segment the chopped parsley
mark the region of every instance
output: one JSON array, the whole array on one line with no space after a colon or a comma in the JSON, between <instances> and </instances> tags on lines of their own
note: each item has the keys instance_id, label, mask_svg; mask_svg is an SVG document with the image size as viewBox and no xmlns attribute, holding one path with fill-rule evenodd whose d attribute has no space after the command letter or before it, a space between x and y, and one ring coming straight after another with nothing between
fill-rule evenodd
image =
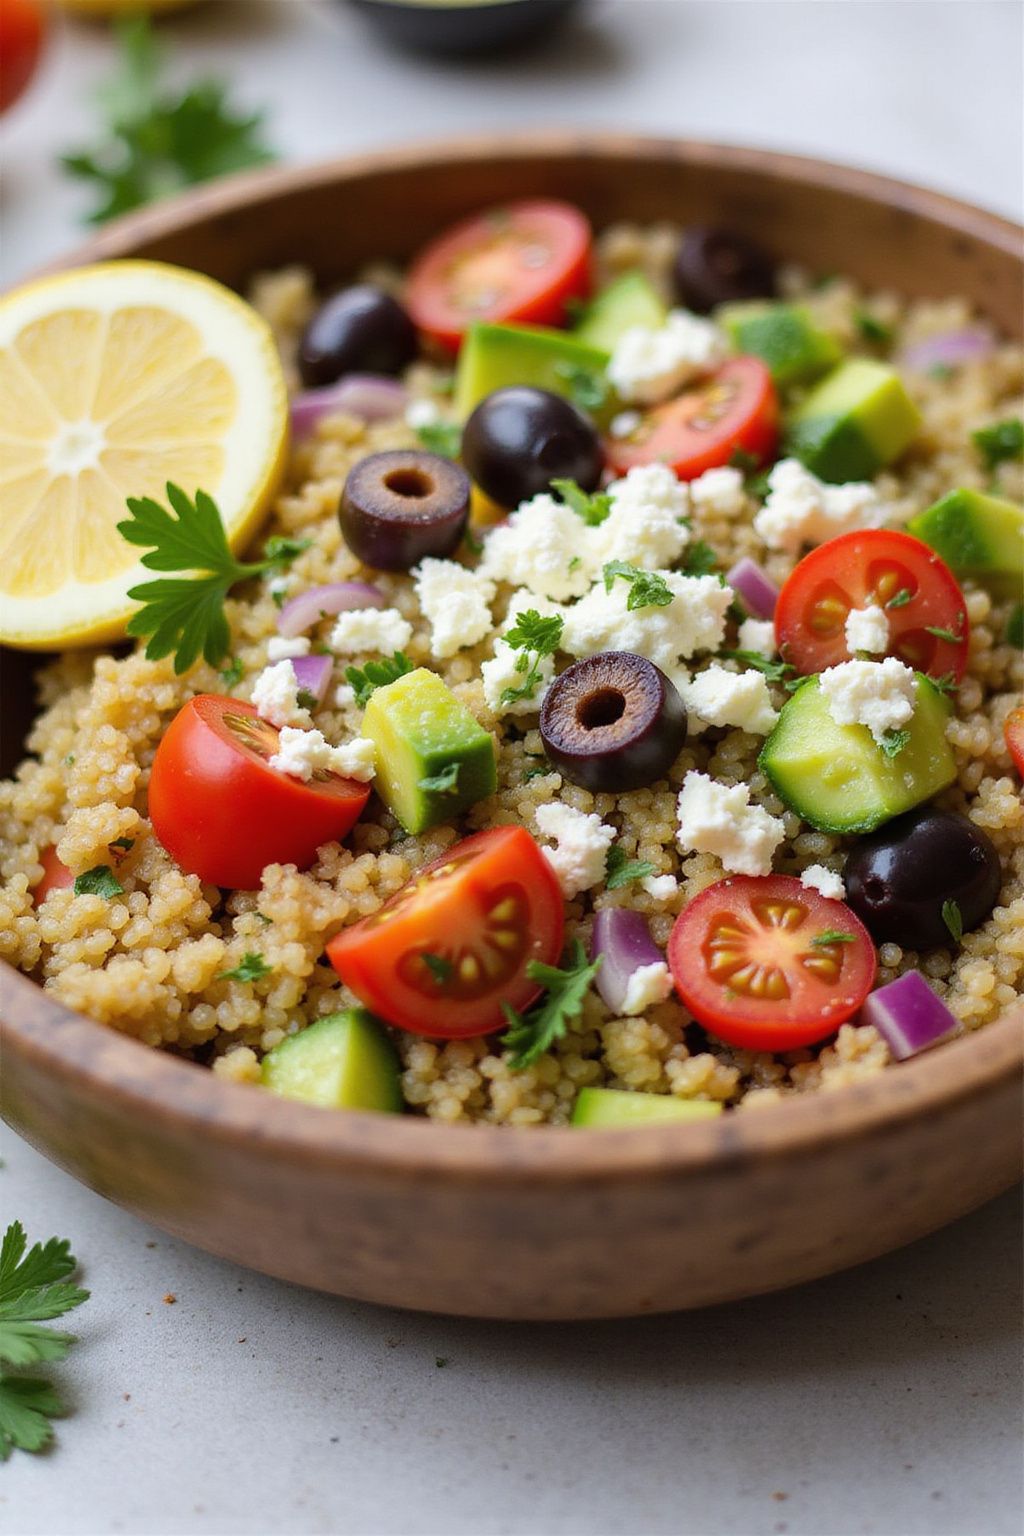
<instances>
[{"instance_id":1,"label":"chopped parsley","mask_svg":"<svg viewBox=\"0 0 1024 1536\"><path fill-rule=\"evenodd\" d=\"M626 581L630 588L627 600L627 610L633 611L650 606L664 607L670 605L674 595L660 573L642 570L624 561L616 560L605 563L603 570L605 589L610 593L616 579L620 578Z\"/></svg>"},{"instance_id":2,"label":"chopped parsley","mask_svg":"<svg viewBox=\"0 0 1024 1536\"><path fill-rule=\"evenodd\" d=\"M571 948L568 966L563 969L532 960L527 963L527 976L546 989L541 1002L524 1015L505 1002L502 1006L508 1027L500 1042L510 1051L509 1067L517 1072L533 1063L564 1035L569 1025L581 1012L587 993L601 963L601 956L589 963L581 940L575 939Z\"/></svg>"},{"instance_id":3,"label":"chopped parsley","mask_svg":"<svg viewBox=\"0 0 1024 1536\"><path fill-rule=\"evenodd\" d=\"M987 469L993 470L1004 461L1014 461L1024 459L1024 420L1017 418L1009 418L971 433L971 440Z\"/></svg>"},{"instance_id":4,"label":"chopped parsley","mask_svg":"<svg viewBox=\"0 0 1024 1536\"><path fill-rule=\"evenodd\" d=\"M301 688L297 690L296 697L297 704L301 707L311 711L317 708L320 702L316 695L307 689Z\"/></svg>"},{"instance_id":5,"label":"chopped parsley","mask_svg":"<svg viewBox=\"0 0 1024 1536\"><path fill-rule=\"evenodd\" d=\"M933 687L941 693L947 696L951 696L958 691L959 686L954 677L953 673L951 672L936 678L930 678Z\"/></svg>"},{"instance_id":6,"label":"chopped parsley","mask_svg":"<svg viewBox=\"0 0 1024 1536\"><path fill-rule=\"evenodd\" d=\"M824 930L812 938L811 943L812 947L824 947L839 943L847 944L856 942L856 935L836 930Z\"/></svg>"},{"instance_id":7,"label":"chopped parsley","mask_svg":"<svg viewBox=\"0 0 1024 1536\"><path fill-rule=\"evenodd\" d=\"M681 566L682 573L688 576L700 576L714 573L718 568L718 558L712 546L703 539L699 539L687 548Z\"/></svg>"},{"instance_id":8,"label":"chopped parsley","mask_svg":"<svg viewBox=\"0 0 1024 1536\"><path fill-rule=\"evenodd\" d=\"M264 960L260 954L247 951L243 956L241 963L233 969L219 974L216 979L221 980L231 979L246 983L256 981L271 973L272 969Z\"/></svg>"},{"instance_id":9,"label":"chopped parsley","mask_svg":"<svg viewBox=\"0 0 1024 1536\"><path fill-rule=\"evenodd\" d=\"M879 744L886 757L893 758L906 748L912 736L909 730L903 729L890 728L885 731Z\"/></svg>"},{"instance_id":10,"label":"chopped parsley","mask_svg":"<svg viewBox=\"0 0 1024 1536\"><path fill-rule=\"evenodd\" d=\"M942 903L941 912L942 919L954 942L959 944L963 934L963 922L962 913L959 905L954 899L947 899Z\"/></svg>"},{"instance_id":11,"label":"chopped parsley","mask_svg":"<svg viewBox=\"0 0 1024 1536\"><path fill-rule=\"evenodd\" d=\"M738 446L733 449L728 462L729 466L738 469L745 476L754 473L759 469L760 459Z\"/></svg>"},{"instance_id":12,"label":"chopped parsley","mask_svg":"<svg viewBox=\"0 0 1024 1536\"><path fill-rule=\"evenodd\" d=\"M516 614L513 626L506 632L505 639L509 646L520 653L515 660L515 670L524 677L521 684L504 688L500 701L507 706L524 699L532 699L543 679L539 663L543 658L554 654L560 644L564 621L560 615L543 616L536 610L530 609Z\"/></svg>"},{"instance_id":13,"label":"chopped parsley","mask_svg":"<svg viewBox=\"0 0 1024 1536\"><path fill-rule=\"evenodd\" d=\"M364 708L377 688L388 685L414 670L412 662L400 651L396 651L391 658L367 662L365 668L346 667L345 678L355 692L355 701L358 707Z\"/></svg>"},{"instance_id":14,"label":"chopped parsley","mask_svg":"<svg viewBox=\"0 0 1024 1536\"><path fill-rule=\"evenodd\" d=\"M418 782L418 788L429 793L449 794L457 792L460 769L460 762L453 761L437 774L421 778Z\"/></svg>"},{"instance_id":15,"label":"chopped parsley","mask_svg":"<svg viewBox=\"0 0 1024 1536\"><path fill-rule=\"evenodd\" d=\"M463 536L463 541L471 553L475 555L479 555L483 552L484 546L483 542L468 524Z\"/></svg>"},{"instance_id":16,"label":"chopped parsley","mask_svg":"<svg viewBox=\"0 0 1024 1536\"><path fill-rule=\"evenodd\" d=\"M746 650L724 650L720 653L722 657L740 662L746 667L763 673L769 682L781 682L790 674L795 672L795 668L787 662L767 658L758 652Z\"/></svg>"},{"instance_id":17,"label":"chopped parsley","mask_svg":"<svg viewBox=\"0 0 1024 1536\"><path fill-rule=\"evenodd\" d=\"M229 691L238 685L244 675L244 666L240 659L236 657L231 659L229 665L220 671L219 675L225 686Z\"/></svg>"},{"instance_id":18,"label":"chopped parsley","mask_svg":"<svg viewBox=\"0 0 1024 1536\"><path fill-rule=\"evenodd\" d=\"M281 574L287 571L298 556L313 545L311 539L296 540L285 536L272 536L267 542L264 548L265 569L268 573Z\"/></svg>"},{"instance_id":19,"label":"chopped parsley","mask_svg":"<svg viewBox=\"0 0 1024 1536\"><path fill-rule=\"evenodd\" d=\"M74 881L74 895L91 894L110 900L124 893L124 888L108 865L100 864L78 875Z\"/></svg>"},{"instance_id":20,"label":"chopped parsley","mask_svg":"<svg viewBox=\"0 0 1024 1536\"><path fill-rule=\"evenodd\" d=\"M556 364L554 372L565 384L569 398L579 409L589 412L597 411L605 404L608 394L607 384L600 374L579 364L564 361Z\"/></svg>"},{"instance_id":21,"label":"chopped parsley","mask_svg":"<svg viewBox=\"0 0 1024 1536\"><path fill-rule=\"evenodd\" d=\"M878 344L886 344L891 342L894 333L892 328L879 320L867 310L857 309L854 315L854 319L861 336L867 341Z\"/></svg>"},{"instance_id":22,"label":"chopped parsley","mask_svg":"<svg viewBox=\"0 0 1024 1536\"><path fill-rule=\"evenodd\" d=\"M906 605L912 601L913 594L908 588L902 587L885 604L885 609L895 609Z\"/></svg>"},{"instance_id":23,"label":"chopped parsley","mask_svg":"<svg viewBox=\"0 0 1024 1536\"><path fill-rule=\"evenodd\" d=\"M954 643L958 643L963 637L963 621L964 617L962 613L959 617L960 633L955 633L947 628L935 626L925 626L925 632L939 639Z\"/></svg>"},{"instance_id":24,"label":"chopped parsley","mask_svg":"<svg viewBox=\"0 0 1024 1536\"><path fill-rule=\"evenodd\" d=\"M451 976L453 969L453 963L441 956L424 950L420 955L424 964L430 972L433 978L439 985L443 985Z\"/></svg>"},{"instance_id":25,"label":"chopped parsley","mask_svg":"<svg viewBox=\"0 0 1024 1536\"><path fill-rule=\"evenodd\" d=\"M19 1221L9 1224L0 1247L0 1362L18 1370L63 1359L76 1337L43 1325L86 1302L90 1294L67 1279L78 1266L66 1240L53 1238L26 1251L27 1239ZM64 1412L63 1404L50 1382L43 1377L0 1373L0 1462L7 1459L14 1448L35 1454L44 1450L54 1438L51 1420Z\"/></svg>"},{"instance_id":26,"label":"chopped parsley","mask_svg":"<svg viewBox=\"0 0 1024 1536\"><path fill-rule=\"evenodd\" d=\"M553 771L549 765L543 766L535 766L528 769L524 774L523 778L524 782L528 782L537 777L544 776Z\"/></svg>"},{"instance_id":27,"label":"chopped parsley","mask_svg":"<svg viewBox=\"0 0 1024 1536\"><path fill-rule=\"evenodd\" d=\"M656 866L648 861L629 859L626 853L617 845L613 844L607 851L605 885L608 890L618 889L634 881L642 879L656 872Z\"/></svg>"},{"instance_id":28,"label":"chopped parsley","mask_svg":"<svg viewBox=\"0 0 1024 1536\"><path fill-rule=\"evenodd\" d=\"M551 481L552 489L558 493L564 503L590 527L600 526L608 517L612 508L612 499L609 494L599 492L587 493L572 479L557 478Z\"/></svg>"},{"instance_id":29,"label":"chopped parsley","mask_svg":"<svg viewBox=\"0 0 1024 1536\"><path fill-rule=\"evenodd\" d=\"M443 457L457 459L461 451L462 429L458 423L438 421L425 423L416 428L416 435L424 448Z\"/></svg>"}]
</instances>

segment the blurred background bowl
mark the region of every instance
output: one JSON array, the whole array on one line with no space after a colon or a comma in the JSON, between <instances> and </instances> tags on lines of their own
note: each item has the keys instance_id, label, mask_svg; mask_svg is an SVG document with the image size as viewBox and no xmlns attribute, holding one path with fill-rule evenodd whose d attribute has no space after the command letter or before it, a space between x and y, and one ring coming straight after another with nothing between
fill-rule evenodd
<instances>
[{"instance_id":1,"label":"blurred background bowl","mask_svg":"<svg viewBox=\"0 0 1024 1536\"><path fill-rule=\"evenodd\" d=\"M432 55L453 57L501 52L535 43L580 5L583 0L347 0L391 43L406 50Z\"/></svg>"}]
</instances>

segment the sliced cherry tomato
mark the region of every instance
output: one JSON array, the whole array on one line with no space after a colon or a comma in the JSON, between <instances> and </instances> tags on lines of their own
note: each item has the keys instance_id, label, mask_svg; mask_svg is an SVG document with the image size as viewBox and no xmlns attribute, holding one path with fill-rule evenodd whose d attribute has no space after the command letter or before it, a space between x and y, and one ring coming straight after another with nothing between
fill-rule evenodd
<instances>
[{"instance_id":1,"label":"sliced cherry tomato","mask_svg":"<svg viewBox=\"0 0 1024 1536\"><path fill-rule=\"evenodd\" d=\"M871 988L876 968L876 951L864 926L844 903L824 897L792 876L734 876L705 889L681 913L670 936L668 958L677 992L694 1017L716 1036L731 1044L755 1050L783 1051L811 1044L830 1034L859 1009Z\"/></svg>"},{"instance_id":2,"label":"sliced cherry tomato","mask_svg":"<svg viewBox=\"0 0 1024 1536\"><path fill-rule=\"evenodd\" d=\"M35 0L0 0L0 112L4 111L19 98L29 83L36 69L47 29L44 7Z\"/></svg>"},{"instance_id":3,"label":"sliced cherry tomato","mask_svg":"<svg viewBox=\"0 0 1024 1536\"><path fill-rule=\"evenodd\" d=\"M726 465L738 451L761 464L773 456L779 436L779 404L768 368L758 359L744 356L731 359L700 384L644 414L639 425L626 437L606 439L605 450L610 466L621 475L637 465L659 462L667 463L681 480L695 479L709 469Z\"/></svg>"},{"instance_id":4,"label":"sliced cherry tomato","mask_svg":"<svg viewBox=\"0 0 1024 1536\"><path fill-rule=\"evenodd\" d=\"M1004 723L1004 734L1008 749L1020 776L1024 781L1024 707L1017 707L1010 712Z\"/></svg>"},{"instance_id":5,"label":"sliced cherry tomato","mask_svg":"<svg viewBox=\"0 0 1024 1536\"><path fill-rule=\"evenodd\" d=\"M564 905L555 875L535 842L522 827L501 827L472 835L424 868L376 913L339 933L327 946L327 956L343 981L369 1009L406 1031L435 1038L460 1038L490 1033L503 1025L503 1001L521 1010L542 990L526 973L530 960L556 964L564 941Z\"/></svg>"},{"instance_id":6,"label":"sliced cherry tomato","mask_svg":"<svg viewBox=\"0 0 1024 1536\"><path fill-rule=\"evenodd\" d=\"M307 782L269 767L269 759L278 750L278 729L260 718L252 705L231 697L201 694L184 704L160 742L153 762L149 790L149 815L159 841L182 868L215 885L239 889L256 889L265 866L277 862L309 867L320 845L343 837L357 820L369 798L370 786L321 769Z\"/></svg>"},{"instance_id":7,"label":"sliced cherry tomato","mask_svg":"<svg viewBox=\"0 0 1024 1536\"><path fill-rule=\"evenodd\" d=\"M474 322L513 322L555 326L565 322L567 301L584 297L589 292L591 228L583 213L567 203L537 200L500 206L461 222L428 246L413 263L408 279L407 308L418 328L446 349L456 352L469 325Z\"/></svg>"},{"instance_id":8,"label":"sliced cherry tomato","mask_svg":"<svg viewBox=\"0 0 1024 1536\"><path fill-rule=\"evenodd\" d=\"M69 869L58 859L54 845L50 845L40 851L39 859L44 871L42 878L34 888L33 898L35 907L39 907L51 890L68 888L74 884L74 877Z\"/></svg>"},{"instance_id":9,"label":"sliced cherry tomato","mask_svg":"<svg viewBox=\"0 0 1024 1536\"><path fill-rule=\"evenodd\" d=\"M839 536L814 549L797 564L782 587L775 614L776 635L782 657L803 674L812 674L852 658L845 637L845 623L850 610L876 604L884 610L889 628L888 654L935 678L948 677L959 683L967 665L969 626L963 594L949 568L925 543L905 533L888 530L863 530Z\"/></svg>"}]
</instances>

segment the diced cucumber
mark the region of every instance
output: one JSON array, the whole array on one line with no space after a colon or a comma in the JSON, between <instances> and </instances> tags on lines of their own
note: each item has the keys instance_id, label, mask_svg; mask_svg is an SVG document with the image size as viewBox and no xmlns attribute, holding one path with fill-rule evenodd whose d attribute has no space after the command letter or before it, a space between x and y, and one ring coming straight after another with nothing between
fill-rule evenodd
<instances>
[{"instance_id":1,"label":"diced cucumber","mask_svg":"<svg viewBox=\"0 0 1024 1536\"><path fill-rule=\"evenodd\" d=\"M470 327L458 360L453 404L458 417L464 420L482 399L497 389L521 384L537 387L568 397L583 408L599 410L595 402L604 390L608 352L590 345L570 333L538 327L477 323Z\"/></svg>"},{"instance_id":2,"label":"diced cucumber","mask_svg":"<svg viewBox=\"0 0 1024 1536\"><path fill-rule=\"evenodd\" d=\"M404 1105L400 1085L400 1064L396 1052L382 1025L364 1009L352 1008L326 1016L296 1034L287 1036L268 1052L261 1065L262 1085L279 1095L325 1108L371 1110L401 1114Z\"/></svg>"},{"instance_id":3,"label":"diced cucumber","mask_svg":"<svg viewBox=\"0 0 1024 1536\"><path fill-rule=\"evenodd\" d=\"M842 361L842 348L833 337L816 326L808 310L802 306L754 302L724 306L716 317L740 353L757 356L766 363L776 383L783 387L812 382Z\"/></svg>"},{"instance_id":4,"label":"diced cucumber","mask_svg":"<svg viewBox=\"0 0 1024 1536\"><path fill-rule=\"evenodd\" d=\"M1010 501L971 489L961 488L952 491L910 521L908 530L935 550L958 576L969 576L1003 594L1020 598L1024 581L1024 511Z\"/></svg>"},{"instance_id":5,"label":"diced cucumber","mask_svg":"<svg viewBox=\"0 0 1024 1536\"><path fill-rule=\"evenodd\" d=\"M713 1118L722 1113L722 1103L697 1100L683 1100L667 1095L589 1087L584 1087L579 1092L571 1119L571 1125L595 1128L617 1128L671 1121L692 1121Z\"/></svg>"},{"instance_id":6,"label":"diced cucumber","mask_svg":"<svg viewBox=\"0 0 1024 1536\"><path fill-rule=\"evenodd\" d=\"M573 333L577 341L611 354L624 332L637 325L656 330L663 325L667 315L667 308L648 277L640 269L630 269L616 278L600 291L588 306Z\"/></svg>"},{"instance_id":7,"label":"diced cucumber","mask_svg":"<svg viewBox=\"0 0 1024 1536\"><path fill-rule=\"evenodd\" d=\"M929 679L918 673L915 709L907 728L909 739L901 751L889 757L865 726L836 724L815 678L808 679L784 705L776 725L762 748L758 763L786 805L818 830L840 833L867 833L895 816L927 800L956 780L956 764L944 734L950 708L945 698Z\"/></svg>"},{"instance_id":8,"label":"diced cucumber","mask_svg":"<svg viewBox=\"0 0 1024 1536\"><path fill-rule=\"evenodd\" d=\"M857 357L842 364L817 385L788 420L787 449L824 481L838 483L871 479L877 472L898 457L915 437L920 425L920 416L895 369L880 362Z\"/></svg>"}]
</instances>

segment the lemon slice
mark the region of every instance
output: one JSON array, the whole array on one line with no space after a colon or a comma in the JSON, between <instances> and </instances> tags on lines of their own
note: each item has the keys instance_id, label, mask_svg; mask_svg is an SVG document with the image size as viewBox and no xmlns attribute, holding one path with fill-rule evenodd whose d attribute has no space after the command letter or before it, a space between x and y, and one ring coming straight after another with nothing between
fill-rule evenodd
<instances>
[{"instance_id":1,"label":"lemon slice","mask_svg":"<svg viewBox=\"0 0 1024 1536\"><path fill-rule=\"evenodd\" d=\"M44 649L102 642L123 633L134 606L126 594L130 586L153 577L139 562L140 550L125 541L115 525L127 516L126 497L148 495L164 502L166 482L177 482L191 496L201 487L217 501L232 550L243 548L265 514L283 473L288 445L288 400L280 361L268 327L244 301L215 281L167 264L125 260L85 267L30 283L0 300L0 639L9 645Z\"/></svg>"}]
</instances>

